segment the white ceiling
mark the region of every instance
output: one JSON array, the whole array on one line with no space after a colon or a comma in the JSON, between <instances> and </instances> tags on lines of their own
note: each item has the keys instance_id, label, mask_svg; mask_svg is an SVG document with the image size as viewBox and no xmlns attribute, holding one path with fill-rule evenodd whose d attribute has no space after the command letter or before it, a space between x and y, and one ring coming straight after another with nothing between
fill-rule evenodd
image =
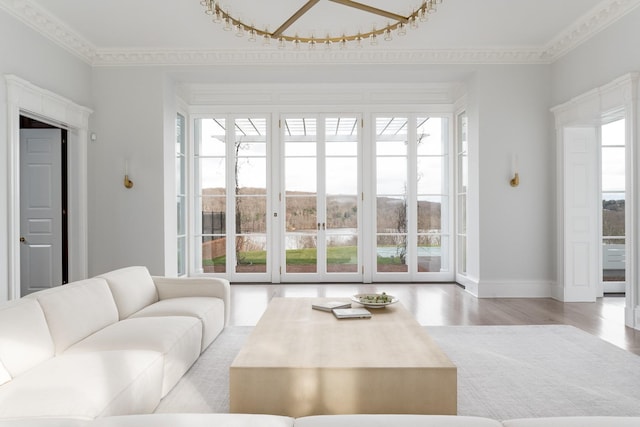
<instances>
[{"instance_id":1,"label":"white ceiling","mask_svg":"<svg viewBox=\"0 0 640 427\"><path fill-rule=\"evenodd\" d=\"M284 53L273 46L269 48L222 30L222 25L213 23L198 0L0 0L0 7L54 40L93 65L107 65L133 63L204 63L216 61L245 62L271 60L275 62L286 59L292 53ZM640 0L444 0L436 14L427 22L390 42L381 41L378 46L365 46L358 54L314 53L332 61L367 59L373 62L381 58L402 63L410 58L419 62L442 63L479 63L483 62L540 63L551 62L640 5ZM290 16L308 0L228 0L223 6L229 5L231 13L252 24L278 26L279 16ZM322 32L336 24L337 16L366 20L357 24L369 28L372 15L322 0L313 12L304 17L315 30ZM359 0L363 3L390 10L394 7L408 9L419 4L419 0ZM396 9L402 15L406 11ZM293 30L304 31L293 26Z\"/></svg>"}]
</instances>

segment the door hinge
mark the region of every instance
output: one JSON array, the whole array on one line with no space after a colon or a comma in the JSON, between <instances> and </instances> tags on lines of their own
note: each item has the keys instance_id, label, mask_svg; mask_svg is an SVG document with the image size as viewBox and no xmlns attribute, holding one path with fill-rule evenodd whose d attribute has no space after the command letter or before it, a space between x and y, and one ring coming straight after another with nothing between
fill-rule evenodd
<instances>
[{"instance_id":1,"label":"door hinge","mask_svg":"<svg viewBox=\"0 0 640 427\"><path fill-rule=\"evenodd\" d=\"M278 127L281 128L282 128L282 121L280 118L279 121Z\"/></svg>"},{"instance_id":2,"label":"door hinge","mask_svg":"<svg viewBox=\"0 0 640 427\"><path fill-rule=\"evenodd\" d=\"M365 119L361 118L361 128L364 128L364 120Z\"/></svg>"},{"instance_id":3,"label":"door hinge","mask_svg":"<svg viewBox=\"0 0 640 427\"><path fill-rule=\"evenodd\" d=\"M363 267L362 265L361 270L363 276L365 271L364 269L364 266Z\"/></svg>"},{"instance_id":4,"label":"door hinge","mask_svg":"<svg viewBox=\"0 0 640 427\"><path fill-rule=\"evenodd\" d=\"M364 201L364 192L362 192L361 195L361 200Z\"/></svg>"},{"instance_id":5,"label":"door hinge","mask_svg":"<svg viewBox=\"0 0 640 427\"><path fill-rule=\"evenodd\" d=\"M279 273L281 276L282 272L282 268L280 265L279 269Z\"/></svg>"}]
</instances>

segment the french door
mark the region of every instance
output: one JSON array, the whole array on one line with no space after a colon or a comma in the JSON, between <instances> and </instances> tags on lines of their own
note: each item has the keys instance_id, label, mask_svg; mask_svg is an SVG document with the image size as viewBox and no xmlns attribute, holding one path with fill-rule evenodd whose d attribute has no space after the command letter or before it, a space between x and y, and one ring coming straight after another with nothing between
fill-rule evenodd
<instances>
[{"instance_id":1,"label":"french door","mask_svg":"<svg viewBox=\"0 0 640 427\"><path fill-rule=\"evenodd\" d=\"M361 201L360 120L358 116L318 115L286 116L279 121L282 145L282 176L280 196L283 215L281 222L281 259L280 276L283 281L362 281L362 262L360 229L361 219Z\"/></svg>"}]
</instances>

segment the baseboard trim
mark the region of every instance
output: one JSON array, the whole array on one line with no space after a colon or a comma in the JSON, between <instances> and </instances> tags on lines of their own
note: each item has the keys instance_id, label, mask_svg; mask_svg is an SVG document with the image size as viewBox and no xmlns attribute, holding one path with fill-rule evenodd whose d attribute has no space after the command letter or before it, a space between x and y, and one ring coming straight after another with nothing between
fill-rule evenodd
<instances>
[{"instance_id":1,"label":"baseboard trim","mask_svg":"<svg viewBox=\"0 0 640 427\"><path fill-rule=\"evenodd\" d=\"M477 287L478 292L476 296L480 298L553 298L555 285L551 282L539 281L481 281Z\"/></svg>"},{"instance_id":2,"label":"baseboard trim","mask_svg":"<svg viewBox=\"0 0 640 427\"><path fill-rule=\"evenodd\" d=\"M478 297L478 281L472 278L465 276L457 275L456 279L456 283L464 287L465 291L466 291L475 296Z\"/></svg>"}]
</instances>

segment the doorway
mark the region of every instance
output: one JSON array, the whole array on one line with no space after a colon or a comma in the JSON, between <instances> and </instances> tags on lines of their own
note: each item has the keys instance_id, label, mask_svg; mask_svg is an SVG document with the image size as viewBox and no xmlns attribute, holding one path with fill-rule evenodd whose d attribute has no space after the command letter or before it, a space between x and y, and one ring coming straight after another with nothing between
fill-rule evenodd
<instances>
[{"instance_id":1,"label":"doorway","mask_svg":"<svg viewBox=\"0 0 640 427\"><path fill-rule=\"evenodd\" d=\"M66 129L67 139L68 178L66 187L68 196L66 213L68 217L68 281L70 282L88 277L87 150L89 140L88 123L92 110L13 75L4 75L7 86L8 181L9 192L7 221L8 239L8 252L7 273L8 281L7 298L12 300L20 297L21 272L20 215L20 116L27 116Z\"/></svg>"},{"instance_id":2,"label":"doorway","mask_svg":"<svg viewBox=\"0 0 640 427\"><path fill-rule=\"evenodd\" d=\"M20 120L20 263L20 295L24 296L36 291L68 283L68 274L67 165L67 130L21 115Z\"/></svg>"}]
</instances>

